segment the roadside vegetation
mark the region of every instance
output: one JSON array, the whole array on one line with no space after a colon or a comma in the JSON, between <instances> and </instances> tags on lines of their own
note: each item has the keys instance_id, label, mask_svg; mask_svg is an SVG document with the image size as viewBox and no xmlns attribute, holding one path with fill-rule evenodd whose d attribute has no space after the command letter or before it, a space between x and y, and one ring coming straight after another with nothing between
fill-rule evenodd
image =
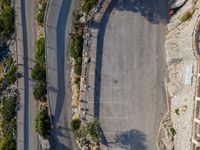
<instances>
[{"instance_id":1,"label":"roadside vegetation","mask_svg":"<svg viewBox=\"0 0 200 150\"><path fill-rule=\"evenodd\" d=\"M0 56L0 97L1 95L0 104L0 150L15 150L16 148L16 125L17 101L17 94L18 94L16 85L16 81L18 76L17 69L15 62L10 54L10 41L13 41L15 37L13 36L15 31L14 14L14 7L10 0L0 0L0 49L1 47Z\"/></svg>"},{"instance_id":2,"label":"roadside vegetation","mask_svg":"<svg viewBox=\"0 0 200 150\"><path fill-rule=\"evenodd\" d=\"M0 31L1 42L6 42L3 40L7 40L14 32L14 7L12 5L10 0L1 0L0 3Z\"/></svg>"},{"instance_id":3,"label":"roadside vegetation","mask_svg":"<svg viewBox=\"0 0 200 150\"><path fill-rule=\"evenodd\" d=\"M44 37L41 37L36 43L36 53L35 57L36 63L33 68L32 71L31 76L32 78L35 82L35 84L33 88L33 94L36 100L43 102L46 100L46 96L47 92L46 87L46 75L45 58L45 52L44 41Z\"/></svg>"},{"instance_id":4,"label":"roadside vegetation","mask_svg":"<svg viewBox=\"0 0 200 150\"><path fill-rule=\"evenodd\" d=\"M37 21L39 25L43 27L44 25L44 20L45 12L47 4L47 0L39 0L39 8L37 16Z\"/></svg>"},{"instance_id":5,"label":"roadside vegetation","mask_svg":"<svg viewBox=\"0 0 200 150\"><path fill-rule=\"evenodd\" d=\"M48 111L47 107L44 107L43 109L38 112L35 120L36 124L35 123L36 132L38 132L43 138L47 138L47 134L48 135L51 128L50 119L48 115Z\"/></svg>"},{"instance_id":6,"label":"roadside vegetation","mask_svg":"<svg viewBox=\"0 0 200 150\"><path fill-rule=\"evenodd\" d=\"M74 119L73 119L71 123L71 128L75 136L80 144L81 145L83 146L82 143L87 143L87 145L94 144L94 145L99 143L99 131L98 133L99 128L99 124L98 120L95 119L95 120L90 121L85 124L81 124L81 120L78 118Z\"/></svg>"},{"instance_id":7,"label":"roadside vegetation","mask_svg":"<svg viewBox=\"0 0 200 150\"><path fill-rule=\"evenodd\" d=\"M74 11L73 13L72 20L72 29L70 35L71 35L70 46L70 50L69 48L70 54L70 55L74 60L74 73L78 76L82 75L81 74L82 64L82 58L83 42L83 24L79 21L81 16L80 15L78 11Z\"/></svg>"},{"instance_id":8,"label":"roadside vegetation","mask_svg":"<svg viewBox=\"0 0 200 150\"><path fill-rule=\"evenodd\" d=\"M89 14L89 13L93 6L95 6L95 4L96 4L98 0L84 0L82 7L83 12L87 13L85 14Z\"/></svg>"},{"instance_id":9,"label":"roadside vegetation","mask_svg":"<svg viewBox=\"0 0 200 150\"><path fill-rule=\"evenodd\" d=\"M48 141L49 137L50 137L51 123L50 117L48 113L48 104L47 93L46 74L45 54L45 46L44 27L44 18L48 0L39 0L38 10L37 15L37 37L35 55L35 64L32 70L31 75L32 79L36 82L35 83L33 87L33 94L35 99L38 103L38 111L35 120L35 130L43 140ZM49 141L49 143L45 143L45 147L50 147ZM40 145L43 145L42 141Z\"/></svg>"}]
</instances>

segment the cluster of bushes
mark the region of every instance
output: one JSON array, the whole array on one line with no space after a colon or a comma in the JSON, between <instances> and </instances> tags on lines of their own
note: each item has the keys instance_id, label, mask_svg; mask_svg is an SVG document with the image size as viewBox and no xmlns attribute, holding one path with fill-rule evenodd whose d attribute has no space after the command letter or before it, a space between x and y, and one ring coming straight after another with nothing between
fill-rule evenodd
<instances>
[{"instance_id":1,"label":"cluster of bushes","mask_svg":"<svg viewBox=\"0 0 200 150\"><path fill-rule=\"evenodd\" d=\"M79 21L81 16L80 15L78 11L74 11L73 13L72 20L72 32L70 33L71 37L69 52L70 50L70 56L75 59L74 70L75 74L79 76L81 75L82 65L82 58L83 42L83 24Z\"/></svg>"},{"instance_id":2,"label":"cluster of bushes","mask_svg":"<svg viewBox=\"0 0 200 150\"><path fill-rule=\"evenodd\" d=\"M47 0L40 0L39 3L39 10L37 16L37 21L39 25L43 26L44 24L44 19L45 11L47 4Z\"/></svg>"},{"instance_id":3,"label":"cluster of bushes","mask_svg":"<svg viewBox=\"0 0 200 150\"><path fill-rule=\"evenodd\" d=\"M1 37L5 37L3 38L10 36L14 31L14 8L11 4L11 1L9 0L1 0L0 3L0 31Z\"/></svg>"},{"instance_id":4,"label":"cluster of bushes","mask_svg":"<svg viewBox=\"0 0 200 150\"><path fill-rule=\"evenodd\" d=\"M36 100L43 101L47 100L46 99L47 90L46 87L46 75L45 58L45 54L44 37L42 37L37 41L36 46L36 56L35 54L36 63L33 68L32 71L31 75L32 79L36 81L36 82L33 88L33 94Z\"/></svg>"},{"instance_id":5,"label":"cluster of bushes","mask_svg":"<svg viewBox=\"0 0 200 150\"><path fill-rule=\"evenodd\" d=\"M45 108L44 108L38 112L35 120L36 125L35 123L36 132L37 132L44 138L46 138L51 128L50 119L48 115L48 110L46 106Z\"/></svg>"},{"instance_id":6,"label":"cluster of bushes","mask_svg":"<svg viewBox=\"0 0 200 150\"><path fill-rule=\"evenodd\" d=\"M99 126L99 122L96 120L90 121L92 122L88 122L84 125L81 125L81 121L78 117L77 119L73 119L71 122L71 128L74 134L77 138L82 139L88 138L89 142L91 138L92 141L90 142L94 142L97 143L99 140L99 131L98 133Z\"/></svg>"},{"instance_id":7,"label":"cluster of bushes","mask_svg":"<svg viewBox=\"0 0 200 150\"><path fill-rule=\"evenodd\" d=\"M84 11L87 15L88 14L92 7L96 4L98 0L84 0L82 7L83 13Z\"/></svg>"},{"instance_id":8,"label":"cluster of bushes","mask_svg":"<svg viewBox=\"0 0 200 150\"><path fill-rule=\"evenodd\" d=\"M0 144L0 149L3 150L15 150L16 144L15 140L16 130L16 117L15 119L16 114L17 98L16 96L11 96L4 98L1 103L0 111L2 119L1 122L1 126L3 134Z\"/></svg>"}]
</instances>

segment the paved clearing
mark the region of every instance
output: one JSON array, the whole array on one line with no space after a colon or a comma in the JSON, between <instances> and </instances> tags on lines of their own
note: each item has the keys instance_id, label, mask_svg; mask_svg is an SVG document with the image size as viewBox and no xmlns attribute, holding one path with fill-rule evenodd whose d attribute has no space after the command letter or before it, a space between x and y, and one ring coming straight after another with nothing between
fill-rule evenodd
<instances>
[{"instance_id":1,"label":"paved clearing","mask_svg":"<svg viewBox=\"0 0 200 150\"><path fill-rule=\"evenodd\" d=\"M108 144L109 149L116 148L120 149L143 150L156 150L156 141L157 133L162 116L166 113L166 108L164 80L166 74L165 53L163 46L165 38L167 18L165 5L163 1L157 0L113 0L107 9L100 23L100 27L97 39L96 77L95 90L95 104L94 115L100 118L101 126L106 140L103 140L104 145Z\"/></svg>"}]
</instances>

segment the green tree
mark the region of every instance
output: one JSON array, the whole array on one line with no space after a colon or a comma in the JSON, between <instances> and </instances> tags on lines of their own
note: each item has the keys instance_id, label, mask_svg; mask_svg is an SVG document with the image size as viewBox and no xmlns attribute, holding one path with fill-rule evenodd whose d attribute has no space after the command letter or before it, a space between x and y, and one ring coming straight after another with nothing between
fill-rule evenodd
<instances>
[{"instance_id":1,"label":"green tree","mask_svg":"<svg viewBox=\"0 0 200 150\"><path fill-rule=\"evenodd\" d=\"M77 131L80 127L81 123L81 120L78 118L74 119L71 121L71 128L73 132Z\"/></svg>"},{"instance_id":2,"label":"green tree","mask_svg":"<svg viewBox=\"0 0 200 150\"><path fill-rule=\"evenodd\" d=\"M43 109L37 113L37 115L35 121L35 126L36 132L38 132L41 136L45 138L46 136L47 138L48 132L49 132L51 128L50 119L48 115L48 111L47 108L45 108Z\"/></svg>"},{"instance_id":3,"label":"green tree","mask_svg":"<svg viewBox=\"0 0 200 150\"><path fill-rule=\"evenodd\" d=\"M46 100L46 96L47 92L46 85L41 83L36 83L38 84L34 85L33 90L33 94L36 100L45 101Z\"/></svg>"},{"instance_id":4,"label":"green tree","mask_svg":"<svg viewBox=\"0 0 200 150\"><path fill-rule=\"evenodd\" d=\"M12 65L11 65L9 70L7 71L6 76L7 79L10 84L12 84L16 81L16 77L15 74L17 70L16 66Z\"/></svg>"},{"instance_id":5,"label":"green tree","mask_svg":"<svg viewBox=\"0 0 200 150\"><path fill-rule=\"evenodd\" d=\"M99 129L99 122L96 120L92 121L87 123L87 129L88 133L94 142L98 142L99 138L98 127Z\"/></svg>"},{"instance_id":6,"label":"green tree","mask_svg":"<svg viewBox=\"0 0 200 150\"><path fill-rule=\"evenodd\" d=\"M12 120L15 116L16 112L17 98L16 96L11 96L9 97L8 97L4 99L3 100L2 105L0 111L4 121L8 122Z\"/></svg>"},{"instance_id":7,"label":"green tree","mask_svg":"<svg viewBox=\"0 0 200 150\"><path fill-rule=\"evenodd\" d=\"M82 6L83 13L84 11L87 15L91 9L97 2L97 0L84 0L84 2Z\"/></svg>"},{"instance_id":8,"label":"green tree","mask_svg":"<svg viewBox=\"0 0 200 150\"><path fill-rule=\"evenodd\" d=\"M2 20L3 30L3 34L7 36L11 34L14 30L14 10L12 6L6 5L8 6L5 6L0 15L0 19Z\"/></svg>"},{"instance_id":9,"label":"green tree","mask_svg":"<svg viewBox=\"0 0 200 150\"><path fill-rule=\"evenodd\" d=\"M46 80L46 70L45 66L41 63L37 62L33 68L32 71L31 75L32 79L43 82L47 81Z\"/></svg>"},{"instance_id":10,"label":"green tree","mask_svg":"<svg viewBox=\"0 0 200 150\"><path fill-rule=\"evenodd\" d=\"M0 150L16 150L16 143L14 139L12 134L7 134L5 135L4 135L3 139L0 144Z\"/></svg>"},{"instance_id":11,"label":"green tree","mask_svg":"<svg viewBox=\"0 0 200 150\"><path fill-rule=\"evenodd\" d=\"M36 50L36 56L35 56L37 61L42 62L40 63L45 63L45 41L44 37L42 37L37 41L36 45L37 49Z\"/></svg>"}]
</instances>

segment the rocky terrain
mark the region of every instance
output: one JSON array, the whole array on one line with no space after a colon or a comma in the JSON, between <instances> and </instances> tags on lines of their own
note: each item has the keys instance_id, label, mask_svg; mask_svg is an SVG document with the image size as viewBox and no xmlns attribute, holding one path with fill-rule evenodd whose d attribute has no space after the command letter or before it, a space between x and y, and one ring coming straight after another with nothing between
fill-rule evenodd
<instances>
[{"instance_id":1,"label":"rocky terrain","mask_svg":"<svg viewBox=\"0 0 200 150\"><path fill-rule=\"evenodd\" d=\"M193 46L193 40L195 31L195 27L200 14L199 8L200 4L200 0L188 0L170 19L168 25L168 33L166 37L166 41L165 45L166 51L166 58L168 69L168 78L166 78L166 85L168 96L168 102L169 104L168 113L163 120L163 122L161 125L162 129L160 135L158 143L161 148L166 148L170 150L174 148L176 150L187 150L191 149L192 142L191 141L192 137L194 106L195 102L197 74L197 58L196 53Z\"/></svg>"}]
</instances>

